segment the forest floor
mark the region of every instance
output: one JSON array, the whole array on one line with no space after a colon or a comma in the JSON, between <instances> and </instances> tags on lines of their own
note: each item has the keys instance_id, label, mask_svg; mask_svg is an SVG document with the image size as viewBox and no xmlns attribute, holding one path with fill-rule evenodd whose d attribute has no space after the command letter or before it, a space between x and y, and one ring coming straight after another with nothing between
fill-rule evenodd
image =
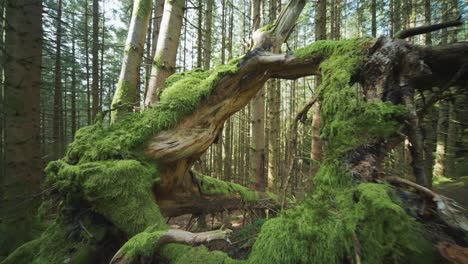
<instances>
[{"instance_id":1,"label":"forest floor","mask_svg":"<svg viewBox=\"0 0 468 264\"><path fill-rule=\"evenodd\" d=\"M223 240L211 241L203 244L210 250L219 250L225 252L231 257L237 259L245 259L247 258L265 220L265 219L254 216L245 215L243 211L235 211L231 213L230 225L228 228L233 231L230 237L230 243ZM224 221L222 214L210 215L205 216L206 228L197 228L197 219L193 219L190 214L168 219L168 223L171 228L187 230L193 232L201 232L220 229L227 221Z\"/></svg>"},{"instance_id":2,"label":"forest floor","mask_svg":"<svg viewBox=\"0 0 468 264\"><path fill-rule=\"evenodd\" d=\"M448 197L454 200L461 205L466 209L464 213L467 218L468 216L468 176L467 176L452 180L448 180L441 182L434 186L435 191L439 192L439 193Z\"/></svg>"}]
</instances>

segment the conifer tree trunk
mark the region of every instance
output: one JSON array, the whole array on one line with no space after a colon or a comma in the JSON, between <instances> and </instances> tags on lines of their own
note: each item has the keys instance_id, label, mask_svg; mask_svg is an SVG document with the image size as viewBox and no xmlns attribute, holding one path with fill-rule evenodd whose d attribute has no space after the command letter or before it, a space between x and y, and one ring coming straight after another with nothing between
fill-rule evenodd
<instances>
[{"instance_id":1,"label":"conifer tree trunk","mask_svg":"<svg viewBox=\"0 0 468 264\"><path fill-rule=\"evenodd\" d=\"M203 13L204 15L203 9L203 5L204 1L202 0L198 0L198 5L197 30L197 68L202 68L203 64L203 22L202 24L203 18Z\"/></svg>"},{"instance_id":2,"label":"conifer tree trunk","mask_svg":"<svg viewBox=\"0 0 468 264\"><path fill-rule=\"evenodd\" d=\"M101 38L100 49L101 47L100 58L100 66L99 64L101 78L99 78L99 88L100 86L99 93L99 111L102 111L104 104L103 106L104 101L103 97L104 93L104 63L105 43L105 30L106 32L105 23L105 2L103 2L102 21Z\"/></svg>"},{"instance_id":3,"label":"conifer tree trunk","mask_svg":"<svg viewBox=\"0 0 468 264\"><path fill-rule=\"evenodd\" d=\"M251 171L250 175L253 189L257 190L264 191L267 183L265 172L265 135L264 126L265 98L264 89L261 89L253 101L252 106L252 148ZM262 9L263 5L263 0L253 0L251 9L252 29L254 31L260 28L263 23Z\"/></svg>"},{"instance_id":4,"label":"conifer tree trunk","mask_svg":"<svg viewBox=\"0 0 468 264\"><path fill-rule=\"evenodd\" d=\"M151 60L153 60L155 55L155 53L157 46L158 39L160 31L160 27L162 19L164 8L165 1L163 0L154 0L154 16L152 28L153 30L152 36L151 55Z\"/></svg>"},{"instance_id":5,"label":"conifer tree trunk","mask_svg":"<svg viewBox=\"0 0 468 264\"><path fill-rule=\"evenodd\" d=\"M212 18L213 4L213 0L206 0L205 21L205 37L203 43L203 67L205 70L210 69L211 55L212 45L211 47L212 31Z\"/></svg>"},{"instance_id":6,"label":"conifer tree trunk","mask_svg":"<svg viewBox=\"0 0 468 264\"><path fill-rule=\"evenodd\" d=\"M93 77L92 84L92 118L95 118L99 110L99 55L98 57L99 49L99 0L93 0L93 25L92 42L93 40L92 49L92 79Z\"/></svg>"},{"instance_id":7,"label":"conifer tree trunk","mask_svg":"<svg viewBox=\"0 0 468 264\"><path fill-rule=\"evenodd\" d=\"M84 40L85 58L86 78L85 76L86 82L86 106L87 120L87 124L90 125L91 123L91 100L90 79L90 74L89 53L89 31L88 18L89 14L88 9L88 0L85 0L84 13Z\"/></svg>"},{"instance_id":8,"label":"conifer tree trunk","mask_svg":"<svg viewBox=\"0 0 468 264\"><path fill-rule=\"evenodd\" d=\"M371 26L372 36L375 37L377 36L377 24L376 15L377 9L376 4L377 6L376 0L372 0L371 5Z\"/></svg>"},{"instance_id":9,"label":"conifer tree trunk","mask_svg":"<svg viewBox=\"0 0 468 264\"><path fill-rule=\"evenodd\" d=\"M447 101L439 101L439 109L437 125L437 141L435 157L434 171L433 174L435 176L445 176L445 161L446 145L447 125L448 127L447 118Z\"/></svg>"},{"instance_id":10,"label":"conifer tree trunk","mask_svg":"<svg viewBox=\"0 0 468 264\"><path fill-rule=\"evenodd\" d=\"M72 22L73 31L72 46L72 69L71 76L72 80L71 87L71 134L72 138L74 138L77 128L77 120L76 99L76 91L77 87L76 74L76 59L75 38L75 19L73 19Z\"/></svg>"},{"instance_id":11,"label":"conifer tree trunk","mask_svg":"<svg viewBox=\"0 0 468 264\"><path fill-rule=\"evenodd\" d=\"M152 8L152 0L137 0L139 1L134 1L133 12L125 46L124 55L120 74L116 92L114 96L111 108L115 110L112 111L112 122L115 122L130 112L132 112L137 103L137 88L139 80L139 74L144 48L144 43L148 30Z\"/></svg>"},{"instance_id":12,"label":"conifer tree trunk","mask_svg":"<svg viewBox=\"0 0 468 264\"><path fill-rule=\"evenodd\" d=\"M0 179L3 179L4 175L5 166L4 165L4 158L5 160L3 149L4 138L3 137L3 133L5 125L4 110L4 80L3 76L4 72L4 62L5 64L4 52L0 52ZM0 36L4 36L5 32L4 25L5 0L0 0ZM4 41L4 37L0 37L0 51L5 49ZM0 188L0 197L3 197L2 190L4 188Z\"/></svg>"},{"instance_id":13,"label":"conifer tree trunk","mask_svg":"<svg viewBox=\"0 0 468 264\"><path fill-rule=\"evenodd\" d=\"M0 192L1 196L0 207L0 256L5 256L18 246L32 238L32 225L38 203L36 199L31 199L33 194L38 193L42 170L40 131L40 97L42 50L42 1L37 0L5 1L5 21L8 25L5 29L5 41L4 50L8 56L4 58L4 88L3 92L4 106L4 130L2 135L3 140L0 151L4 157L4 165L1 169L4 173L0 179Z\"/></svg>"},{"instance_id":14,"label":"conifer tree trunk","mask_svg":"<svg viewBox=\"0 0 468 264\"><path fill-rule=\"evenodd\" d=\"M62 72L61 63L62 33L62 0L59 0L58 3L57 20L56 43L55 65L54 74L54 101L53 124L53 141L54 151L53 151L55 159L59 158L62 154L62 143L63 145L62 130L63 126L62 124L63 120L62 97L62 80L61 76Z\"/></svg>"},{"instance_id":15,"label":"conifer tree trunk","mask_svg":"<svg viewBox=\"0 0 468 264\"><path fill-rule=\"evenodd\" d=\"M175 66L177 53L177 49L179 44L182 24L182 21L184 16L185 0L166 0L164 7L164 12L160 28L160 33L158 39L158 45L155 54L147 96L145 99L145 106L151 106L159 100L158 92L160 92L164 87L165 81L169 76L175 72Z\"/></svg>"},{"instance_id":16,"label":"conifer tree trunk","mask_svg":"<svg viewBox=\"0 0 468 264\"><path fill-rule=\"evenodd\" d=\"M311 158L312 162L311 169L311 175L315 175L318 171L323 154L322 151L322 142L320 136L321 125L320 118L320 105L316 102L312 107L313 114L312 119L312 135ZM315 31L316 40L321 40L326 39L326 0L318 0L316 8ZM316 76L316 80L315 88L320 84L320 76Z\"/></svg>"},{"instance_id":17,"label":"conifer tree trunk","mask_svg":"<svg viewBox=\"0 0 468 264\"><path fill-rule=\"evenodd\" d=\"M279 80L273 80L275 79L267 81L268 93L267 91L268 113L267 127L268 139L268 178L267 178L269 190L277 190L277 182L279 179L279 169L280 165L279 161L280 151L280 137L279 133L280 129L280 93ZM277 0L270 0L270 23L274 22L277 17L276 13L278 12ZM272 47L272 53L280 53L279 47Z\"/></svg>"}]
</instances>

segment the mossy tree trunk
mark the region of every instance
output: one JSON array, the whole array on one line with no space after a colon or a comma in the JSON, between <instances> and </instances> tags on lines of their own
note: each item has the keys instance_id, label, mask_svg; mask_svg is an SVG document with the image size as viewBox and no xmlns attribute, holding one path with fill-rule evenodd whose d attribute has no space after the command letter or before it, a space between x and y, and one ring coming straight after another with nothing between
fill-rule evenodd
<instances>
[{"instance_id":1,"label":"mossy tree trunk","mask_svg":"<svg viewBox=\"0 0 468 264\"><path fill-rule=\"evenodd\" d=\"M185 0L166 0L164 6L164 12L161 23L160 29L160 33L158 37L157 46L154 58L148 90L145 100L145 105L150 107L158 101L159 97L158 93L164 88L166 79L175 72L175 66L177 53L177 49L179 45L182 23L184 15L185 4Z\"/></svg>"},{"instance_id":2,"label":"mossy tree trunk","mask_svg":"<svg viewBox=\"0 0 468 264\"><path fill-rule=\"evenodd\" d=\"M224 254L180 245L165 245L162 239L169 231L161 214L172 215L220 210L226 206L242 206L247 202L256 206L262 195L235 184L229 184L188 171L193 164L215 140L227 118L248 105L269 78L293 79L311 75L322 75L323 81L317 94L322 104L323 136L326 141L327 161L315 178L316 190L306 202L265 224L249 258L248 263L341 263L348 258L363 259L373 264L418 254L413 241L421 240L422 236L413 218L404 210L395 194L387 185L375 183L385 178L378 168L389 150L402 141L401 135L419 121L415 112L413 98L405 98L415 93L414 87L432 87L426 84L443 85L468 62L468 43L431 47L417 46L400 39L361 39L337 41L320 41L289 54L268 54L264 52L273 42L282 43L294 25L306 2L292 0L271 29L254 33L253 49L241 59L205 72L196 71L174 75L169 81L158 104L140 114L134 114L107 128L97 125L80 131L65 158L50 164L47 170L50 174L48 180L63 209L60 221L65 225L67 219L79 227L78 210L85 204L91 213L105 218L104 225L117 228L125 237L131 237L119 251L127 261L156 255L163 262L183 263L196 259L202 259L209 263L236 263ZM11 263L29 248L41 253L37 257L46 256L57 242L40 244L52 231L52 227L44 236L7 259L6 263ZM77 256L74 246L84 240L78 240L65 248L56 262ZM467 85L468 76L460 76L452 85ZM430 190L413 184L419 190L439 202ZM311 223L300 228L297 223ZM416 136L409 135L411 140L418 140ZM355 89L358 84L362 89Z\"/></svg>"},{"instance_id":3,"label":"mossy tree trunk","mask_svg":"<svg viewBox=\"0 0 468 264\"><path fill-rule=\"evenodd\" d=\"M134 107L138 106L137 97L137 88L140 77L139 74L144 48L144 44L150 21L152 8L152 0L138 0L134 2L132 16L125 46L122 66L116 92L113 98L113 101L111 107L113 109L111 119L112 123L123 117L128 113L133 111Z\"/></svg>"}]
</instances>

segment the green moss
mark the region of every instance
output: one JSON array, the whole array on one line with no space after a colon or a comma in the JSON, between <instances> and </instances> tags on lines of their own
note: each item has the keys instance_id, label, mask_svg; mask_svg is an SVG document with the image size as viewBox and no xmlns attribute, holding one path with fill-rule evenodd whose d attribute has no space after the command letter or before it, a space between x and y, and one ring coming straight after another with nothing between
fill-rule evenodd
<instances>
[{"instance_id":1,"label":"green moss","mask_svg":"<svg viewBox=\"0 0 468 264\"><path fill-rule=\"evenodd\" d=\"M149 232L145 231L138 234L134 236L130 239L122 246L121 251L123 253L127 256L131 257L136 256L152 256L157 248L157 244L162 235L164 235L168 230L159 230L161 231Z\"/></svg>"},{"instance_id":2,"label":"green moss","mask_svg":"<svg viewBox=\"0 0 468 264\"><path fill-rule=\"evenodd\" d=\"M132 83L125 80L119 80L117 86L116 93L113 98L111 109L115 109L111 113L111 118L114 122L124 116L132 110L135 103L136 93L136 84L132 84Z\"/></svg>"},{"instance_id":3,"label":"green moss","mask_svg":"<svg viewBox=\"0 0 468 264\"><path fill-rule=\"evenodd\" d=\"M136 10L136 15L138 19L145 19L149 20L152 9L152 2L154 1L148 0L136 0L138 1L134 1L134 4L137 9Z\"/></svg>"},{"instance_id":4,"label":"green moss","mask_svg":"<svg viewBox=\"0 0 468 264\"><path fill-rule=\"evenodd\" d=\"M222 181L209 176L207 176L197 173L197 178L199 181L202 193L207 194L225 194L238 193L242 197L243 201L250 203L254 203L259 201L260 197L259 193L251 190L245 187L238 184Z\"/></svg>"},{"instance_id":5,"label":"green moss","mask_svg":"<svg viewBox=\"0 0 468 264\"><path fill-rule=\"evenodd\" d=\"M193 247L184 245L176 244L170 244L163 247L160 251L160 255L167 263L178 264L225 264L244 263L244 261L231 259L228 255L223 252L217 251L210 251L204 246Z\"/></svg>"},{"instance_id":6,"label":"green moss","mask_svg":"<svg viewBox=\"0 0 468 264\"><path fill-rule=\"evenodd\" d=\"M431 250L428 245L422 237L421 229L414 219L408 216L390 187L380 184L366 183L357 186L339 187L318 191L300 205L285 211L277 218L270 220L265 223L249 257L249 263L342 263L347 256L353 256L353 235L356 235L360 243L363 263L384 263L389 260L393 262L398 262L412 255L422 256ZM345 175L344 171L337 175Z\"/></svg>"},{"instance_id":7,"label":"green moss","mask_svg":"<svg viewBox=\"0 0 468 264\"><path fill-rule=\"evenodd\" d=\"M152 194L151 189L157 178L158 173L155 167L133 160L112 160L108 161L91 162L78 165L69 165L62 161L59 161L49 164L46 170L48 174L47 184L55 187L65 202L62 206L73 208L79 207L79 204L84 200L92 205L93 209L113 223L117 227L129 235L134 235L141 232L151 225L158 224L163 228L167 227L160 213Z\"/></svg>"},{"instance_id":8,"label":"green moss","mask_svg":"<svg viewBox=\"0 0 468 264\"><path fill-rule=\"evenodd\" d=\"M6 258L1 264L41 264L48 263L52 264L73 263L88 263L93 258L89 258L83 262L78 261L83 260L86 254L89 257L95 254L95 246L89 241L81 239L76 239L67 232L67 228L64 224L57 220L38 238L23 245Z\"/></svg>"},{"instance_id":9,"label":"green moss","mask_svg":"<svg viewBox=\"0 0 468 264\"><path fill-rule=\"evenodd\" d=\"M268 24L258 30L261 32L274 31L274 30L276 26L276 24L274 24L276 23Z\"/></svg>"},{"instance_id":10,"label":"green moss","mask_svg":"<svg viewBox=\"0 0 468 264\"><path fill-rule=\"evenodd\" d=\"M236 65L222 65L210 71L202 72L193 71L191 75L186 72L184 79L180 76L174 77L168 80L169 86L162 92L160 102L154 107L147 110L142 113L134 113L123 118L117 123L109 127L103 127L96 125L80 129L76 134L74 142L69 146L65 161L72 164L91 161L115 159L139 159L138 153L134 150L152 136L163 130L169 129L176 125L180 119L188 115L193 112L201 101L209 95L221 78L227 75L236 73L238 69Z\"/></svg>"}]
</instances>

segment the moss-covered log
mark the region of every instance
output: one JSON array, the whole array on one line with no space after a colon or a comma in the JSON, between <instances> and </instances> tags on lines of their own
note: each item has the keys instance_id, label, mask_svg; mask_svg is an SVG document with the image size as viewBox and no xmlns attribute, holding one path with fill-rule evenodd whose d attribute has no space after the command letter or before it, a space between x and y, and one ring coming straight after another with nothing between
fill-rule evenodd
<instances>
[{"instance_id":1,"label":"moss-covered log","mask_svg":"<svg viewBox=\"0 0 468 264\"><path fill-rule=\"evenodd\" d=\"M314 189L299 206L285 211L265 224L246 263L339 263L357 256L365 263L430 261L431 249L424 237L423 227L405 209L405 205L390 186L378 182L382 179L380 163L385 155L415 123L407 121L418 117L404 98L414 93L416 88L428 82L449 82L453 85L466 84L468 75L452 78L468 61L468 43L448 47L420 47L401 40L383 38L317 42L305 48L283 55L268 55L259 50L210 71L195 71L177 74L168 79L159 103L146 111L126 116L116 124L106 127L99 123L79 131L63 159L48 164L46 187L49 191L44 207L55 208L59 216L42 236L20 248L2 263L48 263L79 262L98 263L105 262L127 241L120 251L138 255L133 260L143 263L148 259L165 263L239 263L220 252L208 252L206 248L171 244L158 246L159 239L168 229L161 212L181 205L172 214L198 212L204 208L189 205L212 202L209 197L226 195L248 204L258 204L262 196L239 185L221 182L205 176L190 173L191 166L215 139L227 118L246 105L269 78L294 79L303 76L321 74L323 79L316 96L321 103L323 127L322 137L326 142L326 159L313 181ZM98 254L104 249L113 254Z\"/></svg>"}]
</instances>

